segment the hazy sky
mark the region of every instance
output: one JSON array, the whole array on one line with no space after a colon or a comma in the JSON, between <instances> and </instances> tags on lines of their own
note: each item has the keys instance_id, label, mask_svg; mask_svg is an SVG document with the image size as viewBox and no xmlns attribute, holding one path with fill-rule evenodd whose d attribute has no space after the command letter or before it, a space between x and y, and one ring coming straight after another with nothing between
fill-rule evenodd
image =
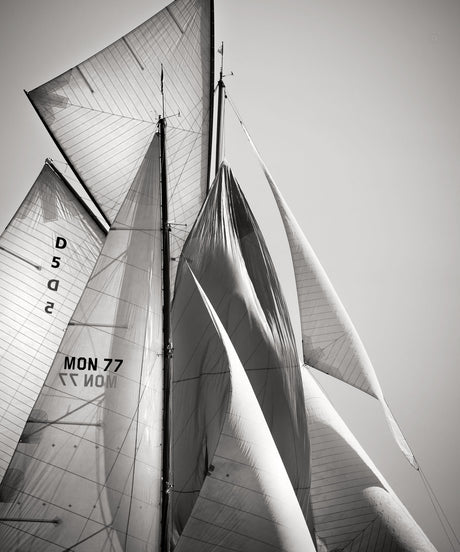
<instances>
[{"instance_id":1,"label":"hazy sky","mask_svg":"<svg viewBox=\"0 0 460 552\"><path fill-rule=\"evenodd\" d=\"M460 216L460 2L456 0L347 0L216 0L216 42L225 41L226 69L236 74L226 79L229 92L260 151L311 242L359 332L377 372L391 408L456 530L460 534L460 405L460 321ZM0 227L4 227L38 174L45 157L60 158L24 93L80 62L152 15L168 2L153 0L0 0L0 70L1 77L0 174L1 182ZM320 378L329 396L391 485L440 551L450 550L418 475L409 466L392 441L376 401L325 377ZM228 105L226 156L267 233L292 305L295 292L282 227L274 222L273 204L257 166Z\"/></svg>"}]
</instances>

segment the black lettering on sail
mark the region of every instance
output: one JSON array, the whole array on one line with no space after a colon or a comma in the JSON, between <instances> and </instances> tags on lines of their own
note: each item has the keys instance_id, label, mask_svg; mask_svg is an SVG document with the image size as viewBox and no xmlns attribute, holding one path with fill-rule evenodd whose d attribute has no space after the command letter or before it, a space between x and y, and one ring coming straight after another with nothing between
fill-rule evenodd
<instances>
[{"instance_id":1,"label":"black lettering on sail","mask_svg":"<svg viewBox=\"0 0 460 552\"><path fill-rule=\"evenodd\" d=\"M67 241L65 238L58 236L56 239L55 247L58 249L64 249L67 245Z\"/></svg>"},{"instance_id":2,"label":"black lettering on sail","mask_svg":"<svg viewBox=\"0 0 460 552\"><path fill-rule=\"evenodd\" d=\"M59 280L53 279L52 279L48 281L48 288L53 291L57 291L59 286Z\"/></svg>"},{"instance_id":3,"label":"black lettering on sail","mask_svg":"<svg viewBox=\"0 0 460 552\"><path fill-rule=\"evenodd\" d=\"M54 302L50 302L48 301L44 309L45 311L46 312L50 314L52 313L54 306Z\"/></svg>"}]
</instances>

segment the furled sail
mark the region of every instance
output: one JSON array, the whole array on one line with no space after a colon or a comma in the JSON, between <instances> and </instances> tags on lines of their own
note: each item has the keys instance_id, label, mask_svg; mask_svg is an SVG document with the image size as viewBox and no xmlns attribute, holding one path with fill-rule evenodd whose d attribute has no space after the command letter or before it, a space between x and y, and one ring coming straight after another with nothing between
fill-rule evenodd
<instances>
[{"instance_id":1,"label":"furled sail","mask_svg":"<svg viewBox=\"0 0 460 552\"><path fill-rule=\"evenodd\" d=\"M322 392L307 368L303 368L302 373L312 451L312 480L311 497L318 552L342 551L351 552L362 552L370 550L384 552L435 552L434 548L427 538L380 474Z\"/></svg>"},{"instance_id":2,"label":"furled sail","mask_svg":"<svg viewBox=\"0 0 460 552\"><path fill-rule=\"evenodd\" d=\"M208 299L194 276L183 272L180 286L193 287L203 304L195 313L196 317L207 316L208 322L199 346L204 348L197 376L200 384L201 401L197 406L210 437L206 444L208 452L205 478L194 506L175 548L177 552L203 552L217 550L237 550L243 552L263 552L267 550L275 550L287 552L315 551L309 531L287 473L251 384L227 333ZM183 380L177 385L187 388L187 382ZM181 428L193 432L193 427Z\"/></svg>"},{"instance_id":3,"label":"furled sail","mask_svg":"<svg viewBox=\"0 0 460 552\"><path fill-rule=\"evenodd\" d=\"M394 418L385 400L376 374L359 336L312 248L286 203L243 124L244 130L258 158L276 200L285 228L292 256L297 290L301 324L303 356L306 364L337 378L379 399L383 409L389 426L398 445L410 463L418 470L416 460Z\"/></svg>"},{"instance_id":4,"label":"furled sail","mask_svg":"<svg viewBox=\"0 0 460 552\"><path fill-rule=\"evenodd\" d=\"M105 236L104 230L96 223L83 203L62 178L46 163L27 196L0 238L0 380L0 482L5 472L28 417L53 360L66 327L98 256Z\"/></svg>"},{"instance_id":5,"label":"furled sail","mask_svg":"<svg viewBox=\"0 0 460 552\"><path fill-rule=\"evenodd\" d=\"M159 543L162 418L162 348L161 249L159 175L159 139L155 135L108 235L100 256L66 331L58 352L0 489L0 541L7 550L61 551L65 549L80 551L142 551L155 548Z\"/></svg>"},{"instance_id":6,"label":"furled sail","mask_svg":"<svg viewBox=\"0 0 460 552\"><path fill-rule=\"evenodd\" d=\"M198 316L201 300L192 287L185 282L189 264L210 300L230 337L249 378L295 491L305 517L309 520L309 442L300 372L290 320L274 269L262 236L243 195L229 167L223 163L195 225L186 241L178 271L172 313L174 351L174 383L173 404L180 404L181 408L173 412L173 470L175 479L173 493L173 514L176 531L180 534L192 510L207 471L209 424L218 424L218 420L206 419L200 407L202 385L217 385L214 378L210 383L201 373L203 359L208 355L207 346L203 336L208 331L209 321ZM216 390L216 405L220 404Z\"/></svg>"},{"instance_id":7,"label":"furled sail","mask_svg":"<svg viewBox=\"0 0 460 552\"><path fill-rule=\"evenodd\" d=\"M185 238L201 206L207 188L212 110L213 66L213 30L211 0L177 0L135 29L92 57L30 92L29 97L47 127L109 221L112 222L148 148L162 109L162 92L164 92L165 114L168 118L168 136L166 156L168 164L169 202L170 219L173 223L171 252L173 257L178 257Z\"/></svg>"}]
</instances>

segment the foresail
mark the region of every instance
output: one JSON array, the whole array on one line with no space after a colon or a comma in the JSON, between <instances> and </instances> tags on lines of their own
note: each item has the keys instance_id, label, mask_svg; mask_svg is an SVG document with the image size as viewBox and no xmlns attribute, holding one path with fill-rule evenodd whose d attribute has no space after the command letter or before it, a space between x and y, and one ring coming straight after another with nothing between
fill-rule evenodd
<instances>
[{"instance_id":1,"label":"foresail","mask_svg":"<svg viewBox=\"0 0 460 552\"><path fill-rule=\"evenodd\" d=\"M243 195L228 166L223 164L210 191L205 204L185 244L177 275L175 296L172 312L174 352L174 386L179 387L178 381L191 379L195 386L189 384L184 408L174 418L173 426L184 429L183 453L175 452L179 460L175 470L176 479L173 496L178 532L189 515L205 472L206 439L198 407L201 395L200 374L203 355L209 354L201 337L210 322L196 315L200 300L183 281L189 264L216 310L244 366L293 486L305 517L309 520L309 444L300 373L293 334L288 313L271 260L258 227ZM195 422L197 429L196 437L192 437L191 428ZM190 461L186 464L180 462L181 454ZM177 470L180 465L184 471Z\"/></svg>"},{"instance_id":2,"label":"foresail","mask_svg":"<svg viewBox=\"0 0 460 552\"><path fill-rule=\"evenodd\" d=\"M66 327L84 288L102 246L106 234L93 219L84 205L67 184L49 165L45 164L33 186L0 238L0 377L1 381L0 392L0 482L3 477L36 399L53 360Z\"/></svg>"},{"instance_id":3,"label":"foresail","mask_svg":"<svg viewBox=\"0 0 460 552\"><path fill-rule=\"evenodd\" d=\"M215 405L211 408L202 407L204 417L210 416L211 426L218 413L222 418L215 442L210 443L206 469L207 473L195 504L175 549L178 552L210 552L218 549L223 551L262 552L268 550L290 552L315 551L309 531L288 476L248 377L228 336L216 313L195 278L193 283L190 275L183 274L182 285L196 285L208 318L208 330L205 348L219 353L207 357L200 374L202 380L221 378L225 374L226 392L222 394L223 401L219 404L213 396L213 383L203 390L203 400Z\"/></svg>"},{"instance_id":4,"label":"foresail","mask_svg":"<svg viewBox=\"0 0 460 552\"><path fill-rule=\"evenodd\" d=\"M159 140L155 134L131 187L108 235L100 256L66 331L58 352L0 489L0 540L5 548L51 552L65 549L91 552L142 551L155 548L159 543L160 512L162 386L163 382L162 363L161 245L159 185Z\"/></svg>"},{"instance_id":5,"label":"foresail","mask_svg":"<svg viewBox=\"0 0 460 552\"><path fill-rule=\"evenodd\" d=\"M318 552L363 552L371 550L377 552L435 552L435 549L383 478L322 392L306 367L302 372L312 450L312 483L311 498L316 534Z\"/></svg>"},{"instance_id":6,"label":"foresail","mask_svg":"<svg viewBox=\"0 0 460 552\"><path fill-rule=\"evenodd\" d=\"M92 57L29 93L29 97L54 138L93 196L108 220L112 222L128 190L148 148L162 110L162 89L165 97L165 113L168 123L167 157L169 189L169 212L172 223L172 257L178 257L188 230L192 225L204 198L208 180L211 117L212 113L213 59L211 0L176 0L143 24Z\"/></svg>"},{"instance_id":7,"label":"foresail","mask_svg":"<svg viewBox=\"0 0 460 552\"><path fill-rule=\"evenodd\" d=\"M359 336L312 248L281 194L246 130L243 126L245 132L258 158L277 203L285 228L291 252L296 282L301 325L303 356L306 364L341 380L379 399L383 409L389 426L398 445L412 466L418 469L416 460L385 400L375 372Z\"/></svg>"}]
</instances>

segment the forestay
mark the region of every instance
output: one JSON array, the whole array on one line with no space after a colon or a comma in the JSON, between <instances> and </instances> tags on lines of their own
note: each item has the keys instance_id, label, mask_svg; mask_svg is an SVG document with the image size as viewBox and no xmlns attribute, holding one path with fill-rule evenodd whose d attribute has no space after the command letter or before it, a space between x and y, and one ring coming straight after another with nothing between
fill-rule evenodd
<instances>
[{"instance_id":1,"label":"forestay","mask_svg":"<svg viewBox=\"0 0 460 552\"><path fill-rule=\"evenodd\" d=\"M210 552L218 549L223 551L262 552L268 550L290 552L315 552L309 531L287 473L251 384L226 331L201 287L193 275L182 273L181 286L192 288L203 304L195 312L198 317L206 316L208 321L202 325L207 329L199 344L203 353L201 367L198 371L198 380L202 383L199 410L205 424L212 430L206 444L208 453L205 478L196 501L175 548L176 552ZM180 387L187 387L186 381L182 380ZM186 427L186 431L193 431L191 427ZM213 393L219 389L218 397Z\"/></svg>"},{"instance_id":2,"label":"forestay","mask_svg":"<svg viewBox=\"0 0 460 552\"><path fill-rule=\"evenodd\" d=\"M350 552L363 552L371 550L383 552L435 552L434 548L422 531L396 496L322 392L307 368L303 368L302 373L312 451L312 478L311 497L318 549L319 552L345 551Z\"/></svg>"},{"instance_id":3,"label":"forestay","mask_svg":"<svg viewBox=\"0 0 460 552\"><path fill-rule=\"evenodd\" d=\"M144 23L92 57L30 92L29 97L54 138L97 202L108 221L112 222L135 176L155 132L158 119L162 114L162 91L164 91L165 113L168 124L168 138L166 148L169 189L169 217L173 223L171 255L177 258L188 230L192 225L204 198L208 180L212 103L213 73L213 26L210 0L177 0Z\"/></svg>"},{"instance_id":4,"label":"forestay","mask_svg":"<svg viewBox=\"0 0 460 552\"><path fill-rule=\"evenodd\" d=\"M199 280L229 335L249 378L296 494L305 518L309 518L309 442L300 372L289 315L264 240L242 193L229 167L222 164L205 204L186 242L179 267L172 313L174 349L173 440L173 470L175 479L173 492L174 522L179 533L183 528L195 501L207 470L206 457L210 455L209 424L217 424L218 420L204 418L201 409L202 391L218 380L201 373L203 359L209 354L204 337L209 329L209 320L198 316L201 300L184 281L188 263Z\"/></svg>"},{"instance_id":5,"label":"forestay","mask_svg":"<svg viewBox=\"0 0 460 552\"><path fill-rule=\"evenodd\" d=\"M98 256L106 233L94 221L84 204L68 185L49 165L45 164L33 186L0 238L0 377L2 384L0 388L0 482L3 476L20 437L21 433L53 360L66 327Z\"/></svg>"},{"instance_id":6,"label":"forestay","mask_svg":"<svg viewBox=\"0 0 460 552\"><path fill-rule=\"evenodd\" d=\"M0 539L5 549L30 549L49 552L76 549L80 551L142 551L155 548L159 543L160 511L162 387L163 382L162 363L161 242L159 186L159 139L155 136L108 236L97 263L66 331L58 352L4 480L0 494Z\"/></svg>"}]
</instances>

